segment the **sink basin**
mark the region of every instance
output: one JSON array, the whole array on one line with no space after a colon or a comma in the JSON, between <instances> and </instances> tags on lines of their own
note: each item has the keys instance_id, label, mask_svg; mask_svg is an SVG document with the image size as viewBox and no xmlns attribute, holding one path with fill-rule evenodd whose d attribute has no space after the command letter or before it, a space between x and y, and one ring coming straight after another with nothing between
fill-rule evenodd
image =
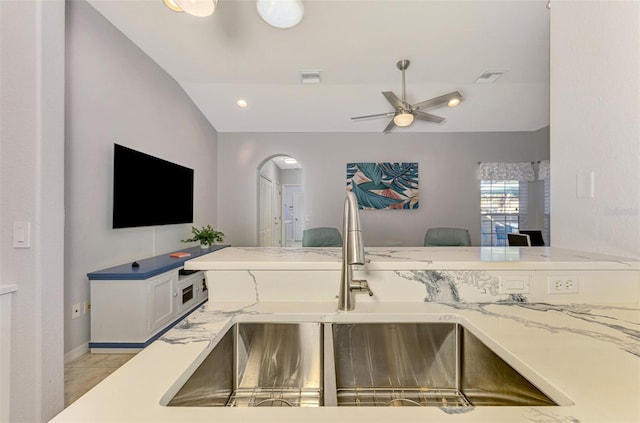
<instances>
[{"instance_id":1,"label":"sink basin","mask_svg":"<svg viewBox=\"0 0 640 423\"><path fill-rule=\"evenodd\" d=\"M354 323L350 324L333 324L333 336L337 406L445 406L449 407L470 406L534 406L558 405L515 370L460 324L456 323Z\"/></svg>"},{"instance_id":2,"label":"sink basin","mask_svg":"<svg viewBox=\"0 0 640 423\"><path fill-rule=\"evenodd\" d=\"M558 405L487 346L463 324L455 322L395 322L391 323L313 322L240 322L233 325L206 355L188 379L165 396L169 400L162 403L171 406L247 407L270 406L316 407L321 406L428 406L451 407L488 406L541 406Z\"/></svg>"},{"instance_id":3,"label":"sink basin","mask_svg":"<svg viewBox=\"0 0 640 423\"><path fill-rule=\"evenodd\" d=\"M322 406L322 374L323 364L321 323L236 323L226 333L191 376L167 405L172 406L222 406L239 407L262 406Z\"/></svg>"}]
</instances>

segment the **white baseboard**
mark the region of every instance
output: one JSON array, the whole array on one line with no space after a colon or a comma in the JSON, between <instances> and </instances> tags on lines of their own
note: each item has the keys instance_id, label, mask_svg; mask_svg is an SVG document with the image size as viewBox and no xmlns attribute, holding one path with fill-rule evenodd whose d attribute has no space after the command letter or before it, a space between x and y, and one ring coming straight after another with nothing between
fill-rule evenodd
<instances>
[{"instance_id":1,"label":"white baseboard","mask_svg":"<svg viewBox=\"0 0 640 423\"><path fill-rule=\"evenodd\" d=\"M64 358L64 363L67 364L72 361L89 352L88 343L84 343L86 344L82 344L70 351L65 353Z\"/></svg>"}]
</instances>

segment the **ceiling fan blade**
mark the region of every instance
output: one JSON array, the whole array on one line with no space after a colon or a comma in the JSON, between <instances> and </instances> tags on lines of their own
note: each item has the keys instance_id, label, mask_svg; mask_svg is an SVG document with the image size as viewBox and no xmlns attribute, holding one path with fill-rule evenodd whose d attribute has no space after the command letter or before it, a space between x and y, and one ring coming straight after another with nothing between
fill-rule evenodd
<instances>
[{"instance_id":1,"label":"ceiling fan blade","mask_svg":"<svg viewBox=\"0 0 640 423\"><path fill-rule=\"evenodd\" d=\"M455 91L450 93L437 97L424 101L414 104L412 107L414 110L431 108L437 106L448 103L452 98L462 99L461 94L457 91Z\"/></svg>"},{"instance_id":2,"label":"ceiling fan blade","mask_svg":"<svg viewBox=\"0 0 640 423\"><path fill-rule=\"evenodd\" d=\"M417 110L413 112L415 119L432 122L436 123L440 123L447 119L445 119L445 118L428 113L423 112L418 110Z\"/></svg>"},{"instance_id":3,"label":"ceiling fan blade","mask_svg":"<svg viewBox=\"0 0 640 423\"><path fill-rule=\"evenodd\" d=\"M393 119L391 119L391 120L388 125L387 125L383 131L383 133L387 133L391 132L392 129L396 126Z\"/></svg>"},{"instance_id":4,"label":"ceiling fan blade","mask_svg":"<svg viewBox=\"0 0 640 423\"><path fill-rule=\"evenodd\" d=\"M394 108L399 109L403 109L403 110L407 108L405 104L405 103L392 92L382 92L383 95Z\"/></svg>"},{"instance_id":5,"label":"ceiling fan blade","mask_svg":"<svg viewBox=\"0 0 640 423\"><path fill-rule=\"evenodd\" d=\"M376 114L366 115L354 117L351 117L352 120L363 119L380 117L387 116L391 116L395 114L395 112L385 112L387 113L382 113Z\"/></svg>"}]
</instances>

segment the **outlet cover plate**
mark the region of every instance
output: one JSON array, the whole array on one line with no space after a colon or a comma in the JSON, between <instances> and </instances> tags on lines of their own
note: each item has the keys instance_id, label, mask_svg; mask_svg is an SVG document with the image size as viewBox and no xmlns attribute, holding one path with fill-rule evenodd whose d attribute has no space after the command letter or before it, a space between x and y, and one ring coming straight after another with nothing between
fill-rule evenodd
<instances>
[{"instance_id":1,"label":"outlet cover plate","mask_svg":"<svg viewBox=\"0 0 640 423\"><path fill-rule=\"evenodd\" d=\"M503 275L499 276L499 294L529 293L529 287L530 283L528 274L522 274L520 275Z\"/></svg>"},{"instance_id":2,"label":"outlet cover plate","mask_svg":"<svg viewBox=\"0 0 640 423\"><path fill-rule=\"evenodd\" d=\"M578 283L578 279L577 275L551 275L547 277L548 287L548 294L577 294L579 291Z\"/></svg>"},{"instance_id":3,"label":"outlet cover plate","mask_svg":"<svg viewBox=\"0 0 640 423\"><path fill-rule=\"evenodd\" d=\"M81 314L80 313L80 304L74 304L72 307L71 317L74 319L79 318Z\"/></svg>"}]
</instances>

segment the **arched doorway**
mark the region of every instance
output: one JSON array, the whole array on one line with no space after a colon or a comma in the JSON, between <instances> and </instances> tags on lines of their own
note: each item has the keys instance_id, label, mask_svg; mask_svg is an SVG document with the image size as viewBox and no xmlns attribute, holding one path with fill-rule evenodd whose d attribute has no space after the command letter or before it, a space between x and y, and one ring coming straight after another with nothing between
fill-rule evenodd
<instances>
[{"instance_id":1,"label":"arched doorway","mask_svg":"<svg viewBox=\"0 0 640 423\"><path fill-rule=\"evenodd\" d=\"M267 247L293 247L301 245L304 209L304 192L302 182L302 166L294 157L284 154L267 157L258 168L258 199L257 203L258 235L258 246Z\"/></svg>"}]
</instances>

